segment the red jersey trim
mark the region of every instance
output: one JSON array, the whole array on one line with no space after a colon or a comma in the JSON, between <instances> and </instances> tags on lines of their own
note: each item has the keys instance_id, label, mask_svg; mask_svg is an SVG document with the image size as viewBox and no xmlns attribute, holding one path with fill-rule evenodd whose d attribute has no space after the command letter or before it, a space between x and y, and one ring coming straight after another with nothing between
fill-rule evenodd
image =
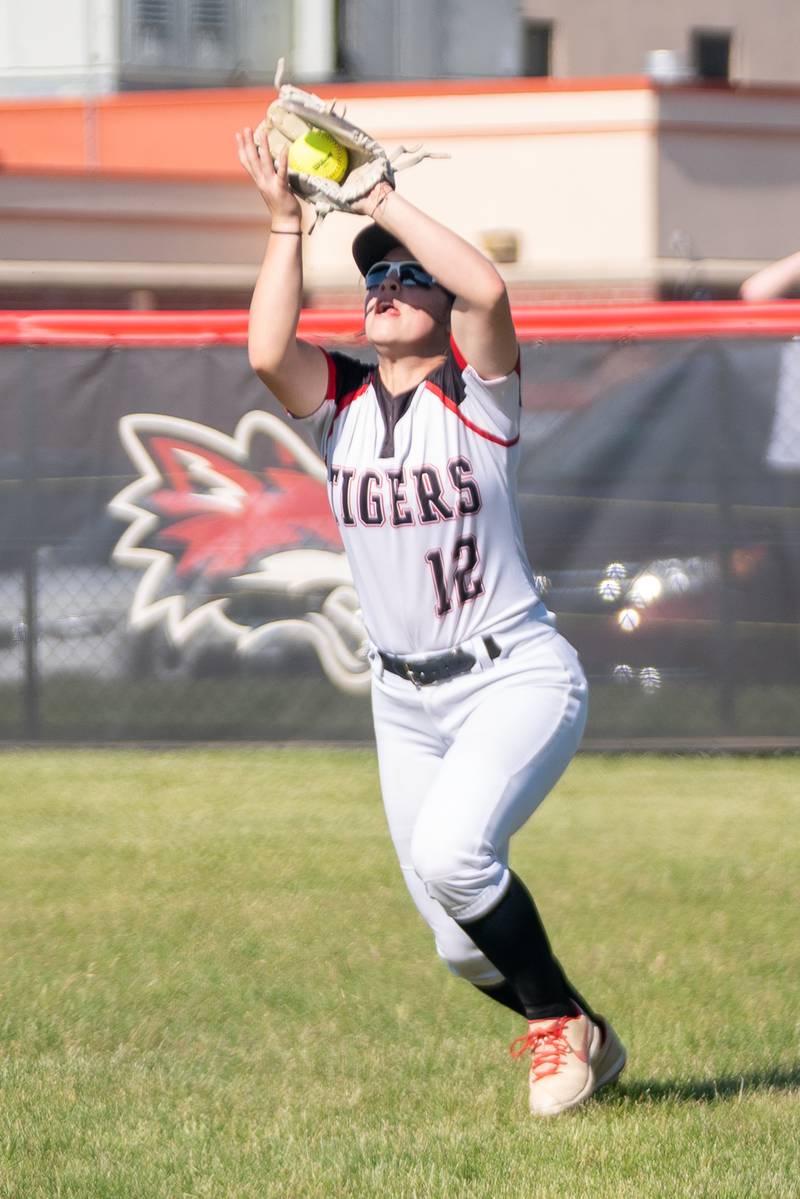
<instances>
[{"instance_id":1,"label":"red jersey trim","mask_svg":"<svg viewBox=\"0 0 800 1199\"><path fill-rule=\"evenodd\" d=\"M330 440L336 420L347 407L361 397L369 388L372 380L368 379L361 387L341 397L335 404L335 411L328 430L326 441Z\"/></svg>"},{"instance_id":2,"label":"red jersey trim","mask_svg":"<svg viewBox=\"0 0 800 1199\"><path fill-rule=\"evenodd\" d=\"M325 397L326 402L335 400L336 388L336 371L335 362L330 353L321 346L327 363L328 375Z\"/></svg>"},{"instance_id":3,"label":"red jersey trim","mask_svg":"<svg viewBox=\"0 0 800 1199\"><path fill-rule=\"evenodd\" d=\"M469 365L452 336L450 337L450 347L457 366L463 372L465 368ZM513 371L521 378L521 347L519 347L517 358Z\"/></svg>"},{"instance_id":4,"label":"red jersey trim","mask_svg":"<svg viewBox=\"0 0 800 1199\"><path fill-rule=\"evenodd\" d=\"M452 412L473 432L493 443L506 448L513 447L520 439L520 434L511 440L504 439L481 428L465 417L460 408L453 400L447 397L441 389L429 382L425 387L443 403L446 408Z\"/></svg>"},{"instance_id":5,"label":"red jersey trim","mask_svg":"<svg viewBox=\"0 0 800 1199\"><path fill-rule=\"evenodd\" d=\"M367 391L371 384L371 380L368 379L361 387L341 397L336 403L336 410L334 416L334 420L340 415L343 410L360 397Z\"/></svg>"},{"instance_id":6,"label":"red jersey trim","mask_svg":"<svg viewBox=\"0 0 800 1199\"><path fill-rule=\"evenodd\" d=\"M450 337L450 347L457 365L462 372L468 364L452 336Z\"/></svg>"}]
</instances>

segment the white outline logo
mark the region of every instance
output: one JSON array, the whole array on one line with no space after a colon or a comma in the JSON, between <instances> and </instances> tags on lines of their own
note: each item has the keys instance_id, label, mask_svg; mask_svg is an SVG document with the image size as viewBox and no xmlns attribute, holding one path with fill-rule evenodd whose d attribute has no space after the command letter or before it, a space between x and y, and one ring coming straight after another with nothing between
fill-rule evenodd
<instances>
[{"instance_id":1,"label":"white outline logo","mask_svg":"<svg viewBox=\"0 0 800 1199\"><path fill-rule=\"evenodd\" d=\"M173 553L147 544L163 522L163 517L145 505L150 496L168 483L144 441L156 435L187 442L198 451L178 450L188 476L195 481L204 506L211 511L236 513L248 499L234 479L222 475L203 454L204 449L250 471L252 441L259 434L270 438L292 458L302 472L326 488L326 465L284 421L268 412L252 411L243 416L232 437L195 421L158 414L137 413L124 416L119 423L120 439L141 476L109 501L108 512L129 522L111 556L119 564L143 570L129 614L130 627L141 631L161 624L173 645L183 647L201 630L210 630L231 643L238 654L250 654L271 640L300 642L312 646L327 677L337 688L356 695L368 691L370 678L366 636L351 575L343 550L311 549L283 549L260 558L255 569L229 577L231 595L218 595L195 606L172 582L177 560ZM230 600L249 591L301 598L322 589L326 594L319 611L307 611L302 618L274 619L254 626L237 621L230 613Z\"/></svg>"}]
</instances>

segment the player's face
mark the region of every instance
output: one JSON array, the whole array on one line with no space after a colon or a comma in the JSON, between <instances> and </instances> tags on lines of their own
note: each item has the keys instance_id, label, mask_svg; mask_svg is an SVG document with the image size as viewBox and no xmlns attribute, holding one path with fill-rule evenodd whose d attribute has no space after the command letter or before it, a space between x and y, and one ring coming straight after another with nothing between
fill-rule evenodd
<instances>
[{"instance_id":1,"label":"player's face","mask_svg":"<svg viewBox=\"0 0 800 1199\"><path fill-rule=\"evenodd\" d=\"M385 259L373 267L366 277L365 330L368 338L378 346L385 344L394 347L408 345L410 351L440 340L447 341L451 301L449 295L411 256L403 247L397 247L388 252Z\"/></svg>"}]
</instances>

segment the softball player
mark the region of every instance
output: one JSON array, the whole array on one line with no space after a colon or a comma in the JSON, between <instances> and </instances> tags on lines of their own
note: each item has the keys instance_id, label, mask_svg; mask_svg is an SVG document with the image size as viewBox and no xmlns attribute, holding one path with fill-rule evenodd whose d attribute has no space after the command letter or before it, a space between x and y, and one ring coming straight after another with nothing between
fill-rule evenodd
<instances>
[{"instance_id":1,"label":"softball player","mask_svg":"<svg viewBox=\"0 0 800 1199\"><path fill-rule=\"evenodd\" d=\"M371 645L373 709L381 785L390 830L411 897L434 933L438 953L453 972L528 1019L528 1031L511 1047L515 1055L530 1054L530 1109L536 1115L556 1114L580 1103L620 1074L626 1053L607 1021L595 1014L567 980L552 951L532 897L508 865L509 843L563 773L578 747L586 719L587 687L576 652L558 633L536 590L523 545L515 491L520 419L519 353L504 282L480 252L381 183L359 208L374 221L356 237L352 251L366 284L365 331L377 354L377 367L302 342L295 337L302 292L301 209L287 183L285 155L276 172L268 155L260 157L249 129L238 135L239 157L271 211L271 233L252 301L249 337L250 364L292 416L308 421L327 465L330 502L347 552Z\"/></svg>"}]
</instances>

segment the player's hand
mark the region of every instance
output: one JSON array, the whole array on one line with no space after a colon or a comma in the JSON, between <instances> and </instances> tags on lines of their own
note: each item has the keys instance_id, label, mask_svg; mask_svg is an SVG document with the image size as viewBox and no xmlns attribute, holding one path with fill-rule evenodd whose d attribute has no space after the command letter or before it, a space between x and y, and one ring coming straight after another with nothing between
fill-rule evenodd
<instances>
[{"instance_id":1,"label":"player's hand","mask_svg":"<svg viewBox=\"0 0 800 1199\"><path fill-rule=\"evenodd\" d=\"M394 189L386 180L380 180L367 196L350 203L350 210L354 213L368 216L373 219L377 219L383 204Z\"/></svg>"},{"instance_id":2,"label":"player's hand","mask_svg":"<svg viewBox=\"0 0 800 1199\"><path fill-rule=\"evenodd\" d=\"M273 218L277 217L300 221L302 214L300 203L289 187L287 178L288 166L288 150L284 149L279 158L276 170L266 144L261 150L256 144L253 135L252 129L246 128L236 134L237 151L240 163L250 176L271 213Z\"/></svg>"}]
</instances>

